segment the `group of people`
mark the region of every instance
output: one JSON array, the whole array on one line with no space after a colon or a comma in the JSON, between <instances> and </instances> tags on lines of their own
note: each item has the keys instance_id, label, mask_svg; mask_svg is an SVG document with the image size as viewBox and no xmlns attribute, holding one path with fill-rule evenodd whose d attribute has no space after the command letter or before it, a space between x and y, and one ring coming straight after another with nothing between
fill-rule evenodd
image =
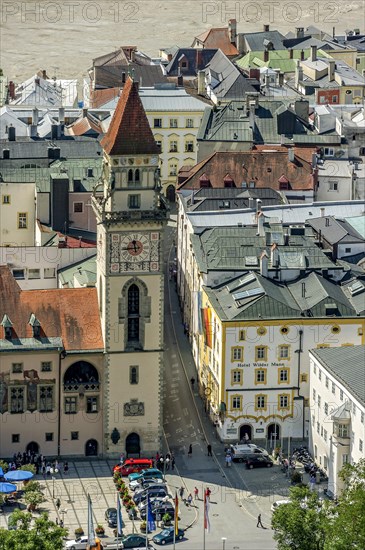
<instances>
[{"instance_id":1,"label":"group of people","mask_svg":"<svg viewBox=\"0 0 365 550\"><path fill-rule=\"evenodd\" d=\"M180 486L179 493L180 499L186 503L186 505L191 505L193 500L193 496L190 492L185 500L184 496L185 494L185 490L184 486ZM209 487L207 487L204 492L205 499L208 500L210 499L211 491ZM199 500L199 491L198 487L194 486L194 500Z\"/></svg>"},{"instance_id":2,"label":"group of people","mask_svg":"<svg viewBox=\"0 0 365 550\"><path fill-rule=\"evenodd\" d=\"M45 458L42 454L37 454L33 452L28 451L23 453L18 452L13 454L13 460L8 463L8 468L10 472L16 470L22 466L27 464L31 464L35 466L36 471L36 475L41 473L44 478L52 473L56 473L60 471L61 466L57 459L51 462ZM68 473L69 467L68 463L69 462L65 461L62 466L64 475Z\"/></svg>"},{"instance_id":3,"label":"group of people","mask_svg":"<svg viewBox=\"0 0 365 550\"><path fill-rule=\"evenodd\" d=\"M161 454L157 453L155 458L154 461L154 466L160 470L160 471L164 471L173 470L175 469L175 458L173 452L169 453L166 453L166 455Z\"/></svg>"}]
</instances>

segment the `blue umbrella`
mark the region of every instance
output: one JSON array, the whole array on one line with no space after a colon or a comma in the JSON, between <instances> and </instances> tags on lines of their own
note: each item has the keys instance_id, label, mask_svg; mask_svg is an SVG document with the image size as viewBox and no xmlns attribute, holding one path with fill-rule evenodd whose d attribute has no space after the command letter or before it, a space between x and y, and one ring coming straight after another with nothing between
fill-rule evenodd
<instances>
[{"instance_id":1,"label":"blue umbrella","mask_svg":"<svg viewBox=\"0 0 365 550\"><path fill-rule=\"evenodd\" d=\"M35 476L34 475L34 474L28 471L22 470L16 470L9 472L4 476L7 481L22 481L30 479Z\"/></svg>"},{"instance_id":2,"label":"blue umbrella","mask_svg":"<svg viewBox=\"0 0 365 550\"><path fill-rule=\"evenodd\" d=\"M0 493L6 493L6 494L15 492L17 489L16 485L10 483L2 482L0 484Z\"/></svg>"},{"instance_id":3,"label":"blue umbrella","mask_svg":"<svg viewBox=\"0 0 365 550\"><path fill-rule=\"evenodd\" d=\"M0 467L0 477L3 477L4 475L3 469Z\"/></svg>"}]
</instances>

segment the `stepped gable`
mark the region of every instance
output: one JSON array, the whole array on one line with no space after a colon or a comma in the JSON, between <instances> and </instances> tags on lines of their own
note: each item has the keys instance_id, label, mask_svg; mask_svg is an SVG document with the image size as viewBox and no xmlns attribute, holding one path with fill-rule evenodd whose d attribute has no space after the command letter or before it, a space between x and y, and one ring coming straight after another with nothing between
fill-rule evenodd
<instances>
[{"instance_id":1,"label":"stepped gable","mask_svg":"<svg viewBox=\"0 0 365 550\"><path fill-rule=\"evenodd\" d=\"M107 154L118 156L124 155L153 154L159 154L159 149L156 144L138 92L138 84L129 77L124 87L116 108L108 130L101 142L102 147Z\"/></svg>"}]
</instances>

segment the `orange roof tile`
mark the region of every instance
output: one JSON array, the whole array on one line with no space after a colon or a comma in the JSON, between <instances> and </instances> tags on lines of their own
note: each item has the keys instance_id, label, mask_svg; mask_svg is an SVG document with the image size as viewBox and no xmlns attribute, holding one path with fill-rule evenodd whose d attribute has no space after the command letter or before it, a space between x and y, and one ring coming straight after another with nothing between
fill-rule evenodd
<instances>
[{"instance_id":1,"label":"orange roof tile","mask_svg":"<svg viewBox=\"0 0 365 550\"><path fill-rule=\"evenodd\" d=\"M112 88L92 90L90 94L90 108L99 108L108 102L119 96L121 91L119 87L112 87Z\"/></svg>"},{"instance_id":2,"label":"orange roof tile","mask_svg":"<svg viewBox=\"0 0 365 550\"><path fill-rule=\"evenodd\" d=\"M28 324L32 312L41 323L41 338L50 337L61 337L66 350L103 350L104 346L101 329L96 288L62 289L36 290L21 290L7 266L0 266L0 319L6 313L11 319L14 336L20 338L33 338L32 327ZM0 338L4 338L1 332L1 327Z\"/></svg>"},{"instance_id":3,"label":"orange roof tile","mask_svg":"<svg viewBox=\"0 0 365 550\"><path fill-rule=\"evenodd\" d=\"M156 143L145 112L138 91L138 84L129 77L124 87L116 108L108 130L101 142L101 144L107 154L112 155L159 154L159 149Z\"/></svg>"},{"instance_id":4,"label":"orange roof tile","mask_svg":"<svg viewBox=\"0 0 365 550\"><path fill-rule=\"evenodd\" d=\"M294 162L288 162L288 148L279 146L259 146L250 151L238 152L216 152L193 167L185 181L179 185L179 189L199 189L201 178L209 179L211 187L222 187L228 173L237 187L241 187L244 180L249 188L249 182L253 181L256 188L271 188L280 191L280 182L283 182L283 175L288 182L290 190L313 190L316 183L316 175L312 173L312 155L317 149L294 147Z\"/></svg>"},{"instance_id":5,"label":"orange roof tile","mask_svg":"<svg viewBox=\"0 0 365 550\"><path fill-rule=\"evenodd\" d=\"M235 45L236 44L231 43L229 36L228 28L212 28L197 36L196 39L200 42L204 44L204 48L214 49L215 48L219 49L227 56L237 56L239 52Z\"/></svg>"}]
</instances>

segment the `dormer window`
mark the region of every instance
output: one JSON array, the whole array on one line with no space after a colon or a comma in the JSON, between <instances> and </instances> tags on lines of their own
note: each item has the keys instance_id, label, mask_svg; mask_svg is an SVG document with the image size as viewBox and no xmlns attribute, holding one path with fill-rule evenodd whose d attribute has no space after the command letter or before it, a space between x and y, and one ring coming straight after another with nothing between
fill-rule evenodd
<instances>
[{"instance_id":1,"label":"dormer window","mask_svg":"<svg viewBox=\"0 0 365 550\"><path fill-rule=\"evenodd\" d=\"M9 339L8 340L12 339L13 331L12 327L13 325L9 317L5 314L4 315L1 324L4 327L5 339Z\"/></svg>"},{"instance_id":2,"label":"dormer window","mask_svg":"<svg viewBox=\"0 0 365 550\"><path fill-rule=\"evenodd\" d=\"M38 319L37 319L33 313L32 313L30 317L29 323L32 327L33 331L33 338L40 338L41 326L41 325Z\"/></svg>"}]
</instances>

